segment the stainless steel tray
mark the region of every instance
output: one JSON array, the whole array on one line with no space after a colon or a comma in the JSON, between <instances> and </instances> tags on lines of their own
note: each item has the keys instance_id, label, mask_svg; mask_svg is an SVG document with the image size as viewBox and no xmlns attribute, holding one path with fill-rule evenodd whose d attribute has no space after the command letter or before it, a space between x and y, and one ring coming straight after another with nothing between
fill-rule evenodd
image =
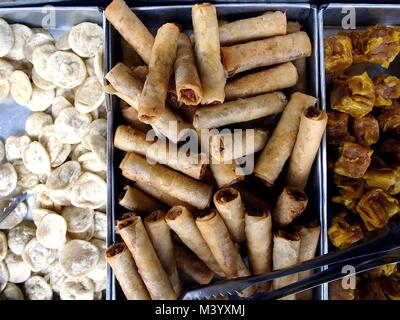
<instances>
[{"instance_id":1,"label":"stainless steel tray","mask_svg":"<svg viewBox=\"0 0 400 320\"><path fill-rule=\"evenodd\" d=\"M379 24L388 25L399 25L400 6L387 4L330 4L319 9L318 16L319 50L320 54L320 89L321 105L324 110L329 110L329 91L330 81L329 77L325 74L323 41L324 37L335 34L339 31L343 31L342 27L342 19L346 14L348 9L355 9L356 25L357 30L364 29L368 26ZM375 76L380 73L389 73L399 76L400 72L400 58L397 57L391 64L389 69L384 69L378 65L368 64L360 64L352 68L352 72L360 73L367 70L370 76ZM325 225L328 226L328 223L334 215L336 206L330 200L336 190L331 177L327 172L326 177L327 190L326 194L327 198L325 202L327 211ZM328 243L327 235L324 239L324 249L328 252L333 249ZM329 299L328 284L323 284L324 295L324 299ZM327 234L326 228L323 233ZM323 155L326 159L327 154Z\"/></svg>"},{"instance_id":2,"label":"stainless steel tray","mask_svg":"<svg viewBox=\"0 0 400 320\"><path fill-rule=\"evenodd\" d=\"M309 94L319 97L318 43L317 28L317 8L306 4L294 4L282 3L264 4L258 3L256 4L217 4L217 13L220 18L231 20L259 15L268 10L278 10L285 11L289 20L296 20L303 24L304 29L308 32L313 46L313 55L307 59ZM191 14L191 5L181 5L183 6L138 7L133 9L138 16L153 34L164 22L178 22L186 32L190 32L192 27ZM326 188L325 177L325 147L323 144L316 159L308 185L309 204L308 211L318 216L322 230L326 230L326 201L325 192ZM111 141L109 148L109 161L110 165L109 178L110 197L115 200L111 203L108 219L108 241L109 245L119 240L115 232L115 221L122 213L116 201L123 185L122 178L118 166L121 160L121 153L113 149ZM106 49L108 53L107 71L120 60L120 36L110 24L106 21L106 29L108 36L108 41ZM109 115L109 137L112 141L117 125L123 122L119 110L117 97L108 97L113 110ZM109 274L108 299L125 299L109 267ZM321 231L320 254L325 253L326 233ZM323 295L321 290L317 288L315 299L322 299Z\"/></svg>"}]
</instances>

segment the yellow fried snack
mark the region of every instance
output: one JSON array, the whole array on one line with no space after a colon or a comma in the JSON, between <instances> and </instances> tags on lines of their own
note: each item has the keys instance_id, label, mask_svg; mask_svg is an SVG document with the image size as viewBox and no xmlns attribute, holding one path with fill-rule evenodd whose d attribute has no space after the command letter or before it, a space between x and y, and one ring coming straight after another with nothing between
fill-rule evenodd
<instances>
[{"instance_id":1,"label":"yellow fried snack","mask_svg":"<svg viewBox=\"0 0 400 320\"><path fill-rule=\"evenodd\" d=\"M392 106L392 99L396 99L400 98L400 80L398 77L384 74L377 76L373 81L374 85L376 98L375 101L375 106Z\"/></svg>"},{"instance_id":2,"label":"yellow fried snack","mask_svg":"<svg viewBox=\"0 0 400 320\"><path fill-rule=\"evenodd\" d=\"M343 288L342 283L342 279L334 281L333 281L329 283L329 300L354 300L355 296L355 289L350 288L346 289Z\"/></svg>"},{"instance_id":3,"label":"yellow fried snack","mask_svg":"<svg viewBox=\"0 0 400 320\"><path fill-rule=\"evenodd\" d=\"M372 231L381 228L386 225L390 218L400 212L400 206L399 201L395 198L389 195L379 188L375 188L367 192L363 197L362 197L357 205L356 210L363 222L365 226L368 231Z\"/></svg>"},{"instance_id":4,"label":"yellow fried snack","mask_svg":"<svg viewBox=\"0 0 400 320\"><path fill-rule=\"evenodd\" d=\"M353 61L352 52L352 45L350 37L346 35L333 35L324 39L324 51L325 71L337 74L342 72L352 65Z\"/></svg>"},{"instance_id":5,"label":"yellow fried snack","mask_svg":"<svg viewBox=\"0 0 400 320\"><path fill-rule=\"evenodd\" d=\"M357 299L362 300L400 300L400 283L399 278L392 274L390 277L379 278L365 283L357 289Z\"/></svg>"},{"instance_id":6,"label":"yellow fried snack","mask_svg":"<svg viewBox=\"0 0 400 320\"><path fill-rule=\"evenodd\" d=\"M328 112L328 119L326 131L328 144L333 145L339 145L346 141L354 141L354 137L350 136L348 132L349 120L349 115L346 113L336 111Z\"/></svg>"},{"instance_id":7,"label":"yellow fried snack","mask_svg":"<svg viewBox=\"0 0 400 320\"><path fill-rule=\"evenodd\" d=\"M382 168L371 168L367 170L363 177L365 179L367 188L380 188L391 195L395 195L400 193L400 166L393 168L386 167Z\"/></svg>"},{"instance_id":8,"label":"yellow fried snack","mask_svg":"<svg viewBox=\"0 0 400 320\"><path fill-rule=\"evenodd\" d=\"M371 156L373 152L368 146L366 146L351 142L345 142L339 150L340 156L334 165L334 173L345 176L351 178L362 178L369 166L371 161Z\"/></svg>"},{"instance_id":9,"label":"yellow fried snack","mask_svg":"<svg viewBox=\"0 0 400 320\"><path fill-rule=\"evenodd\" d=\"M371 270L367 272L368 276L375 278L388 277L397 271L397 266L394 262L394 264L389 264L378 267Z\"/></svg>"},{"instance_id":10,"label":"yellow fried snack","mask_svg":"<svg viewBox=\"0 0 400 320\"><path fill-rule=\"evenodd\" d=\"M356 140L360 144L367 145L371 145L379 141L379 122L375 119L373 115L369 114L359 119L355 119L352 126L352 133Z\"/></svg>"},{"instance_id":11,"label":"yellow fried snack","mask_svg":"<svg viewBox=\"0 0 400 320\"><path fill-rule=\"evenodd\" d=\"M392 105L389 107L385 108L385 109L378 118L379 126L380 124L380 129L385 132L388 131L395 131L399 130L400 126L400 103L396 100L394 100Z\"/></svg>"},{"instance_id":12,"label":"yellow fried snack","mask_svg":"<svg viewBox=\"0 0 400 320\"><path fill-rule=\"evenodd\" d=\"M331 224L328 230L328 235L330 240L335 247L342 249L346 248L364 238L363 231L361 225L357 222L353 221L348 215L346 211L341 211L332 219Z\"/></svg>"},{"instance_id":13,"label":"yellow fried snack","mask_svg":"<svg viewBox=\"0 0 400 320\"><path fill-rule=\"evenodd\" d=\"M339 189L339 195L332 198L332 201L335 203L341 204L351 211L355 211L356 206L358 201L363 195L365 191L364 184L364 179L354 179L339 175L334 175L334 181L336 185Z\"/></svg>"},{"instance_id":14,"label":"yellow fried snack","mask_svg":"<svg viewBox=\"0 0 400 320\"><path fill-rule=\"evenodd\" d=\"M380 144L380 151L384 154L389 157L390 160L396 163L400 163L400 140L393 139L389 139L384 141L384 142Z\"/></svg>"},{"instance_id":15,"label":"yellow fried snack","mask_svg":"<svg viewBox=\"0 0 400 320\"><path fill-rule=\"evenodd\" d=\"M353 63L359 63L366 62L368 59L366 55L365 55L367 40L368 42L368 35L367 31L362 32L358 32L354 31L347 34L350 38L352 43L352 47Z\"/></svg>"},{"instance_id":16,"label":"yellow fried snack","mask_svg":"<svg viewBox=\"0 0 400 320\"><path fill-rule=\"evenodd\" d=\"M368 39L366 45L365 52L364 52L367 57L368 62L378 64L387 69L392 61L393 61L400 51L400 33L399 29L389 26L373 26L368 28Z\"/></svg>"},{"instance_id":17,"label":"yellow fried snack","mask_svg":"<svg viewBox=\"0 0 400 320\"><path fill-rule=\"evenodd\" d=\"M364 72L363 74L347 78L346 80L338 79L334 82L334 86L330 98L332 108L339 111L348 113L349 114L356 118L360 118L372 111L375 101L375 92L374 85L367 72Z\"/></svg>"}]
</instances>

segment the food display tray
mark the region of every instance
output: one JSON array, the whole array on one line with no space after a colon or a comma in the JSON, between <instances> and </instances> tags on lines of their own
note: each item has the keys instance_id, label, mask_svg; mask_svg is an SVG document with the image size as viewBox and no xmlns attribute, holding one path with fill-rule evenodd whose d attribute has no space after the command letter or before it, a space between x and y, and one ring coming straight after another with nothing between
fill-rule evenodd
<instances>
[{"instance_id":1,"label":"food display tray","mask_svg":"<svg viewBox=\"0 0 400 320\"><path fill-rule=\"evenodd\" d=\"M230 20L241 19L259 15L267 11L277 10L286 12L288 20L295 20L300 22L310 38L313 48L313 53L307 60L308 93L319 98L319 72L318 63L319 59L318 52L319 45L318 40L318 33L317 8L309 4L281 3L253 3L241 4L216 4L219 19ZM114 96L107 96L107 101L112 110L109 114L108 141L109 164L108 181L110 205L108 219L108 246L120 240L115 231L116 220L125 212L118 204L118 199L124 184L123 178L118 167L122 159L122 153L113 148L113 139L117 125L123 123L121 112L119 110L119 100ZM321 224L321 236L318 254L326 254L326 228L326 158L325 141L321 147L313 166L306 192L309 198L308 211L318 218ZM179 6L164 6L136 7L132 9L135 13L150 30L154 34L161 25L167 22L175 22L181 25L184 30L190 34L192 28L191 11L192 5L183 5ZM106 21L106 31L107 35L106 48L107 56L106 71L110 70L117 62L121 61L119 33ZM125 299L113 275L110 267L108 267L108 299L114 300ZM315 299L324 299L326 293L318 287L315 291Z\"/></svg>"}]
</instances>

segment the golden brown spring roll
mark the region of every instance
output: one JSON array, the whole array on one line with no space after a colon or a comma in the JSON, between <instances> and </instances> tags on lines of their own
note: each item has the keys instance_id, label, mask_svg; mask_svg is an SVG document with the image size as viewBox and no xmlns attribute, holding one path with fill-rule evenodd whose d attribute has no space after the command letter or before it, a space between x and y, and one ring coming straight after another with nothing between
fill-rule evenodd
<instances>
[{"instance_id":1,"label":"golden brown spring roll","mask_svg":"<svg viewBox=\"0 0 400 320\"><path fill-rule=\"evenodd\" d=\"M290 158L287 176L287 185L299 188L304 190L306 186L311 169L319 148L327 123L327 114L314 106L304 109L300 122L299 129L294 147Z\"/></svg>"},{"instance_id":2,"label":"golden brown spring roll","mask_svg":"<svg viewBox=\"0 0 400 320\"><path fill-rule=\"evenodd\" d=\"M234 100L240 98L245 98L291 87L297 83L299 76L296 68L291 61L283 64L269 68L265 70L249 74L228 82L225 87L225 100Z\"/></svg>"},{"instance_id":3,"label":"golden brown spring roll","mask_svg":"<svg viewBox=\"0 0 400 320\"><path fill-rule=\"evenodd\" d=\"M210 163L209 166L211 170L213 177L217 184L219 188L227 187L245 179L246 176L243 169L237 164L233 161L232 163Z\"/></svg>"},{"instance_id":4,"label":"golden brown spring roll","mask_svg":"<svg viewBox=\"0 0 400 320\"><path fill-rule=\"evenodd\" d=\"M122 196L120 200L119 199L119 204L123 207L129 210L144 213L150 214L152 212L156 210L160 210L165 209L165 206L150 196L138 189L130 186L126 186Z\"/></svg>"},{"instance_id":5,"label":"golden brown spring roll","mask_svg":"<svg viewBox=\"0 0 400 320\"><path fill-rule=\"evenodd\" d=\"M144 283L138 272L137 267L133 258L131 254L128 249L124 243L117 243L109 247L106 251L106 257L107 261L111 267L120 286L125 295L128 300L151 300L150 296Z\"/></svg>"},{"instance_id":6,"label":"golden brown spring roll","mask_svg":"<svg viewBox=\"0 0 400 320\"><path fill-rule=\"evenodd\" d=\"M236 189L232 188L224 188L217 191L214 195L214 203L224 222L232 238L232 240L238 243L244 242L246 240L245 233L244 208L241 198L240 193Z\"/></svg>"},{"instance_id":7,"label":"golden brown spring roll","mask_svg":"<svg viewBox=\"0 0 400 320\"><path fill-rule=\"evenodd\" d=\"M287 24L286 14L279 11L273 12L266 12L260 16L239 20L221 25L219 27L220 43L224 46L251 41L274 36L286 34Z\"/></svg>"},{"instance_id":8,"label":"golden brown spring roll","mask_svg":"<svg viewBox=\"0 0 400 320\"><path fill-rule=\"evenodd\" d=\"M210 106L199 108L196 112L193 123L194 128L216 128L230 124L243 122L268 116L274 114L282 112L287 102L285 95L278 91L277 92L269 93L252 97L233 101L214 106Z\"/></svg>"},{"instance_id":9,"label":"golden brown spring roll","mask_svg":"<svg viewBox=\"0 0 400 320\"><path fill-rule=\"evenodd\" d=\"M302 113L305 108L315 105L317 98L297 92L292 94L288 103L271 137L268 141L257 162L254 171L256 176L262 179L269 186L273 185L278 177L291 153L296 140Z\"/></svg>"},{"instance_id":10,"label":"golden brown spring roll","mask_svg":"<svg viewBox=\"0 0 400 320\"><path fill-rule=\"evenodd\" d=\"M250 272L245 265L225 225L223 220L216 209L210 208L200 212L196 219L196 223L204 239L227 278L231 279L239 277L249 276Z\"/></svg>"},{"instance_id":11,"label":"golden brown spring roll","mask_svg":"<svg viewBox=\"0 0 400 320\"><path fill-rule=\"evenodd\" d=\"M273 266L273 270L277 270L292 266L298 263L298 259L300 247L300 238L298 234L294 233L290 233L280 230L273 235L273 251L272 256ZM298 274L294 274L289 276L279 278L273 281L273 289L278 289L298 281ZM284 300L294 300L296 295L289 295L281 299Z\"/></svg>"},{"instance_id":12,"label":"golden brown spring roll","mask_svg":"<svg viewBox=\"0 0 400 320\"><path fill-rule=\"evenodd\" d=\"M171 207L179 205L185 206L189 210L195 210L196 208L187 203L176 198L170 195L165 193L154 187L149 184L147 184L140 182L136 182L135 186L144 192L150 195L154 198L165 204L169 207Z\"/></svg>"},{"instance_id":13,"label":"golden brown spring roll","mask_svg":"<svg viewBox=\"0 0 400 320\"><path fill-rule=\"evenodd\" d=\"M139 99L143 86L142 82L134 73L131 69L119 63L113 67L105 77L110 83L105 89L108 93L117 95L121 99L127 102L131 106L137 110ZM181 137L185 135L192 125L182 120L182 118L174 113L169 108L165 108L165 110L157 120L152 125L153 129L158 133L162 134L174 143L178 142ZM170 125L176 126L176 129L172 127L170 131Z\"/></svg>"},{"instance_id":14,"label":"golden brown spring roll","mask_svg":"<svg viewBox=\"0 0 400 320\"><path fill-rule=\"evenodd\" d=\"M194 253L213 271L220 276L224 276L224 273L214 257L210 249L206 243L197 226L196 227L195 219L190 211L186 208L182 206L175 206L169 210L165 218L166 221L169 226L178 236L181 241Z\"/></svg>"},{"instance_id":15,"label":"golden brown spring roll","mask_svg":"<svg viewBox=\"0 0 400 320\"><path fill-rule=\"evenodd\" d=\"M129 67L136 66L137 66L143 63L141 58L140 57L130 44L122 37L121 38L121 62L127 66Z\"/></svg>"},{"instance_id":16,"label":"golden brown spring roll","mask_svg":"<svg viewBox=\"0 0 400 320\"><path fill-rule=\"evenodd\" d=\"M126 102L120 98L119 103L121 112L124 119L130 126L140 131L145 132L151 130L151 126L148 125L142 122L138 119L138 115L137 111Z\"/></svg>"},{"instance_id":17,"label":"golden brown spring roll","mask_svg":"<svg viewBox=\"0 0 400 320\"><path fill-rule=\"evenodd\" d=\"M178 44L176 56L176 60L174 65L175 83L177 97L178 101L187 105L197 105L200 103L202 96L202 87L196 66L195 56L190 38L185 33L180 33L178 40Z\"/></svg>"},{"instance_id":18,"label":"golden brown spring roll","mask_svg":"<svg viewBox=\"0 0 400 320\"><path fill-rule=\"evenodd\" d=\"M163 267L166 272L174 290L177 296L179 296L181 292L182 288L182 284L178 274L177 266L174 251L174 247L170 233L170 229L165 220L165 212L159 210L154 212L144 219L145 227L155 250L158 256Z\"/></svg>"},{"instance_id":19,"label":"golden brown spring roll","mask_svg":"<svg viewBox=\"0 0 400 320\"><path fill-rule=\"evenodd\" d=\"M292 61L297 71L298 75L298 80L296 84L291 88L291 92L295 92L298 91L306 94L308 90L307 69L307 62L306 58L301 58L293 61Z\"/></svg>"},{"instance_id":20,"label":"golden brown spring roll","mask_svg":"<svg viewBox=\"0 0 400 320\"><path fill-rule=\"evenodd\" d=\"M141 156L134 153L127 153L120 166L123 176L134 181L138 181L143 182L157 188L161 191L173 196L196 207L196 208L203 209L209 205L212 194L212 187L166 167L158 164L152 165L148 163L146 159Z\"/></svg>"},{"instance_id":21,"label":"golden brown spring roll","mask_svg":"<svg viewBox=\"0 0 400 320\"><path fill-rule=\"evenodd\" d=\"M263 149L269 137L269 132L267 129L255 128L242 131L237 134L233 132L227 133L219 133L211 136L210 141L210 153L213 158L220 162L227 162L251 154L253 154Z\"/></svg>"},{"instance_id":22,"label":"golden brown spring roll","mask_svg":"<svg viewBox=\"0 0 400 320\"><path fill-rule=\"evenodd\" d=\"M282 227L289 225L294 219L298 218L305 209L307 205L308 201L307 195L301 189L293 187L285 187L280 195L277 200L276 205L274 209L272 214L274 222L277 226Z\"/></svg>"},{"instance_id":23,"label":"golden brown spring roll","mask_svg":"<svg viewBox=\"0 0 400 320\"><path fill-rule=\"evenodd\" d=\"M302 25L299 22L295 21L287 21L287 29L286 33L288 34L297 32L301 30L302 29Z\"/></svg>"},{"instance_id":24,"label":"golden brown spring roll","mask_svg":"<svg viewBox=\"0 0 400 320\"><path fill-rule=\"evenodd\" d=\"M186 275L198 283L204 285L209 284L214 277L214 272L207 267L198 257L185 247L175 243L174 247L175 249L175 255L177 263L178 269Z\"/></svg>"},{"instance_id":25,"label":"golden brown spring roll","mask_svg":"<svg viewBox=\"0 0 400 320\"><path fill-rule=\"evenodd\" d=\"M319 224L317 226L303 227L299 230L300 242L299 256L298 261L299 263L313 259L315 256L320 236L320 228ZM300 293L296 294L296 300L312 300L313 290L308 290ZM306 271L299 273L299 280L304 279L312 275L313 271Z\"/></svg>"},{"instance_id":26,"label":"golden brown spring roll","mask_svg":"<svg viewBox=\"0 0 400 320\"><path fill-rule=\"evenodd\" d=\"M223 103L225 97L224 88L226 80L223 67L221 60L219 34L218 24L215 6L208 3L204 3L202 4L197 4L192 7L192 20L195 43L195 49L197 64L203 91L203 95L201 101L202 104L209 104L217 102Z\"/></svg>"},{"instance_id":27,"label":"golden brown spring roll","mask_svg":"<svg viewBox=\"0 0 400 320\"><path fill-rule=\"evenodd\" d=\"M245 232L248 254L252 273L255 275L263 274L271 271L272 267L272 219L269 210L253 207L245 211ZM269 282L265 283L257 284L257 292L267 292L270 286Z\"/></svg>"},{"instance_id":28,"label":"golden brown spring roll","mask_svg":"<svg viewBox=\"0 0 400 320\"><path fill-rule=\"evenodd\" d=\"M259 67L273 65L298 59L302 57L307 57L311 55L311 43L307 33L302 31L280 36L279 36L232 46L228 47L221 47L221 53L225 70L230 77L238 73Z\"/></svg>"},{"instance_id":29,"label":"golden brown spring roll","mask_svg":"<svg viewBox=\"0 0 400 320\"><path fill-rule=\"evenodd\" d=\"M114 0L105 10L104 14L107 19L121 35L137 52L145 63L149 65L152 47L154 42L154 39L152 35L149 31L123 0Z\"/></svg>"},{"instance_id":30,"label":"golden brown spring roll","mask_svg":"<svg viewBox=\"0 0 400 320\"><path fill-rule=\"evenodd\" d=\"M191 177L196 179L200 179L204 176L207 165L206 162L206 157L197 154L193 154L188 157L186 153L180 152L177 146L173 146L168 143L165 143L161 141L156 142L150 141L146 139L146 134L140 131L124 125L119 125L116 130L114 140L114 146L119 149L128 152L134 152L154 161L166 165Z\"/></svg>"},{"instance_id":31,"label":"golden brown spring roll","mask_svg":"<svg viewBox=\"0 0 400 320\"><path fill-rule=\"evenodd\" d=\"M140 120L151 125L165 111L165 101L166 100L170 77L173 71L173 66L175 61L177 48L177 40L179 36L179 29L174 23L166 23L159 28L157 32L151 54L149 66L149 71L147 75L139 101L138 110Z\"/></svg>"},{"instance_id":32,"label":"golden brown spring roll","mask_svg":"<svg viewBox=\"0 0 400 320\"><path fill-rule=\"evenodd\" d=\"M131 70L136 78L140 79L143 83L145 82L148 72L148 66L144 65L138 65L140 66L131 67Z\"/></svg>"},{"instance_id":33,"label":"golden brown spring roll","mask_svg":"<svg viewBox=\"0 0 400 320\"><path fill-rule=\"evenodd\" d=\"M141 217L137 216L120 221L117 226L120 234L122 238L132 255L145 285L150 295L153 300L174 300L178 298L165 271L162 266L160 261L154 249L142 221Z\"/></svg>"}]
</instances>

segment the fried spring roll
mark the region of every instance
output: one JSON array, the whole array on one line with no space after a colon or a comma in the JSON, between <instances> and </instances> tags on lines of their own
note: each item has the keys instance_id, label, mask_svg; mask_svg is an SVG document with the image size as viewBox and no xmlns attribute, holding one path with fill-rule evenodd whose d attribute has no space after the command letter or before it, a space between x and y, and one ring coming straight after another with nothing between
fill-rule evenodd
<instances>
[{"instance_id":1,"label":"fried spring roll","mask_svg":"<svg viewBox=\"0 0 400 320\"><path fill-rule=\"evenodd\" d=\"M182 206L175 206L169 210L165 218L166 221L169 226L178 236L181 241L194 253L212 270L217 274L221 276L225 275L212 253L200 232L198 227L196 226L195 219L189 210Z\"/></svg>"},{"instance_id":2,"label":"fried spring roll","mask_svg":"<svg viewBox=\"0 0 400 320\"><path fill-rule=\"evenodd\" d=\"M144 65L138 65L140 66L131 67L131 70L135 76L135 77L139 79L144 83L146 79L148 72L148 66Z\"/></svg>"},{"instance_id":3,"label":"fried spring roll","mask_svg":"<svg viewBox=\"0 0 400 320\"><path fill-rule=\"evenodd\" d=\"M178 147L161 141L156 142L150 141L146 139L146 134L125 125L121 125L116 128L114 142L114 146L119 149L128 152L134 152L148 158L161 164L164 164L193 178L200 179L204 176L206 169L206 159L204 156L197 154L192 154L189 156L185 153L179 151Z\"/></svg>"},{"instance_id":4,"label":"fried spring roll","mask_svg":"<svg viewBox=\"0 0 400 320\"><path fill-rule=\"evenodd\" d=\"M259 129L249 129L248 130L239 132L239 134L234 133L221 133L211 136L210 141L210 153L213 158L220 162L228 162L234 159L237 159L250 154L253 154L263 149L269 136L269 131L265 129Z\"/></svg>"},{"instance_id":5,"label":"fried spring roll","mask_svg":"<svg viewBox=\"0 0 400 320\"><path fill-rule=\"evenodd\" d=\"M298 263L299 252L300 248L300 238L298 234L294 233L290 233L279 230L273 237L273 251L272 256L273 266L273 270L277 270L292 266ZM285 286L298 281L298 274L294 274L289 276L279 278L273 281L273 289L278 289ZM294 300L296 295L291 295L286 297L282 298L282 300Z\"/></svg>"},{"instance_id":6,"label":"fried spring roll","mask_svg":"<svg viewBox=\"0 0 400 320\"><path fill-rule=\"evenodd\" d=\"M245 214L245 232L248 254L252 273L255 275L263 274L271 271L272 267L272 219L269 210L254 207L247 210ZM267 292L270 286L269 282L257 285L257 292Z\"/></svg>"},{"instance_id":7,"label":"fried spring roll","mask_svg":"<svg viewBox=\"0 0 400 320\"><path fill-rule=\"evenodd\" d=\"M143 182L159 189L159 190L190 204L200 209L203 209L209 205L212 194L212 186L203 183L159 164L151 165L141 156L134 153L127 153L120 166L123 176L134 181Z\"/></svg>"},{"instance_id":8,"label":"fried spring roll","mask_svg":"<svg viewBox=\"0 0 400 320\"><path fill-rule=\"evenodd\" d=\"M299 22L295 21L287 21L287 29L286 33L288 34L297 32L301 30L302 29L302 25Z\"/></svg>"},{"instance_id":9,"label":"fried spring roll","mask_svg":"<svg viewBox=\"0 0 400 320\"><path fill-rule=\"evenodd\" d=\"M306 186L311 169L319 148L327 123L327 114L316 107L311 106L305 109L301 117L298 134L296 140L289 163L287 178L287 185L299 188L304 190Z\"/></svg>"},{"instance_id":10,"label":"fried spring roll","mask_svg":"<svg viewBox=\"0 0 400 320\"><path fill-rule=\"evenodd\" d=\"M277 92L269 93L252 97L233 101L214 106L209 106L200 108L196 111L193 123L194 128L216 128L230 124L243 122L268 116L274 114L282 112L287 102L285 95L278 91Z\"/></svg>"},{"instance_id":11,"label":"fried spring roll","mask_svg":"<svg viewBox=\"0 0 400 320\"><path fill-rule=\"evenodd\" d=\"M318 226L302 227L299 232L300 240L300 245L298 262L301 263L313 259L315 255L319 241L320 235L320 228L319 224ZM309 290L296 294L296 300L311 300L313 292L312 290ZM299 273L299 280L304 279L312 275L313 271L306 271Z\"/></svg>"},{"instance_id":12,"label":"fried spring roll","mask_svg":"<svg viewBox=\"0 0 400 320\"><path fill-rule=\"evenodd\" d=\"M199 76L197 71L195 57L191 41L187 34L181 33L178 39L178 44L175 64L174 65L175 83L177 98L178 101L187 105L197 105L200 103L202 96L202 88Z\"/></svg>"},{"instance_id":13,"label":"fried spring roll","mask_svg":"<svg viewBox=\"0 0 400 320\"><path fill-rule=\"evenodd\" d=\"M259 16L251 18L239 20L229 23L225 23L219 26L220 45L231 45L274 36L286 34L287 24L286 14L279 11L267 12Z\"/></svg>"},{"instance_id":14,"label":"fried spring roll","mask_svg":"<svg viewBox=\"0 0 400 320\"><path fill-rule=\"evenodd\" d=\"M244 207L239 193L236 189L232 188L225 188L217 191L214 195L214 203L224 222L231 236L233 241L240 243L245 241Z\"/></svg>"},{"instance_id":15,"label":"fried spring roll","mask_svg":"<svg viewBox=\"0 0 400 320\"><path fill-rule=\"evenodd\" d=\"M117 95L117 96L125 101L137 111L139 99L143 86L142 82L134 73L130 68L120 63L119 63L113 67L105 77L111 84L105 88L106 92ZM172 112L169 108L165 108L165 110L157 120L152 125L153 129L158 133L162 134L174 143L178 142L181 137L183 137L192 126L188 122L183 121L181 117Z\"/></svg>"},{"instance_id":16,"label":"fried spring roll","mask_svg":"<svg viewBox=\"0 0 400 320\"><path fill-rule=\"evenodd\" d=\"M209 284L214 277L214 272L207 267L198 257L185 247L175 243L175 255L177 263L178 269L186 275L198 283L204 285Z\"/></svg>"},{"instance_id":17,"label":"fried spring roll","mask_svg":"<svg viewBox=\"0 0 400 320\"><path fill-rule=\"evenodd\" d=\"M195 210L196 208L187 203L167 194L154 187L149 184L147 184L140 182L136 182L135 186L146 193L150 195L154 198L165 204L169 207L171 207L179 205L185 206L189 210Z\"/></svg>"},{"instance_id":18,"label":"fried spring roll","mask_svg":"<svg viewBox=\"0 0 400 320\"><path fill-rule=\"evenodd\" d=\"M121 62L127 66L131 67L133 66L137 66L143 63L141 58L140 57L130 44L122 37L121 38Z\"/></svg>"},{"instance_id":19,"label":"fried spring roll","mask_svg":"<svg viewBox=\"0 0 400 320\"><path fill-rule=\"evenodd\" d=\"M307 57L311 55L311 43L307 33L301 31L285 35L279 36L232 46L228 47L221 47L221 53L225 70L230 77L238 73L259 67L273 65L298 59L303 57Z\"/></svg>"},{"instance_id":20,"label":"fried spring roll","mask_svg":"<svg viewBox=\"0 0 400 320\"><path fill-rule=\"evenodd\" d=\"M145 132L151 130L151 126L148 125L142 122L138 119L138 112L126 102L120 98L119 103L121 112L124 119L130 126L140 131Z\"/></svg>"},{"instance_id":21,"label":"fried spring roll","mask_svg":"<svg viewBox=\"0 0 400 320\"><path fill-rule=\"evenodd\" d=\"M225 87L225 96L226 100L234 100L240 98L245 98L291 87L297 83L299 76L296 68L291 61L283 64L266 69L267 70L260 71L243 76L227 83Z\"/></svg>"},{"instance_id":22,"label":"fried spring roll","mask_svg":"<svg viewBox=\"0 0 400 320\"><path fill-rule=\"evenodd\" d=\"M138 268L138 271L142 278L152 299L155 300L174 300L178 298L165 271L162 266L160 261L153 247L142 221L141 217L137 216L119 222L117 226L120 234L132 255Z\"/></svg>"},{"instance_id":23,"label":"fried spring roll","mask_svg":"<svg viewBox=\"0 0 400 320\"><path fill-rule=\"evenodd\" d=\"M228 279L240 277L249 276L250 272L245 265L226 227L222 218L221 218L216 209L209 208L200 212L196 219L196 223L205 241Z\"/></svg>"},{"instance_id":24,"label":"fried spring roll","mask_svg":"<svg viewBox=\"0 0 400 320\"><path fill-rule=\"evenodd\" d=\"M271 137L268 141L257 162L255 168L255 175L263 180L269 186L273 185L278 177L291 153L296 140L302 113L304 109L310 106L314 106L317 100L316 98L297 92L292 94L290 99Z\"/></svg>"},{"instance_id":25,"label":"fried spring roll","mask_svg":"<svg viewBox=\"0 0 400 320\"><path fill-rule=\"evenodd\" d=\"M202 104L209 104L217 102L223 103L225 97L224 88L226 80L221 60L219 34L218 24L215 6L208 3L204 3L202 4L197 4L192 7L192 20L195 43L195 51L198 69L201 81L203 91L203 95L201 101Z\"/></svg>"},{"instance_id":26,"label":"fried spring roll","mask_svg":"<svg viewBox=\"0 0 400 320\"><path fill-rule=\"evenodd\" d=\"M149 214L154 211L157 210L165 209L165 206L150 196L138 189L134 187L126 186L126 190L124 191L123 195L119 201L120 205L125 208L132 211L144 213Z\"/></svg>"},{"instance_id":27,"label":"fried spring roll","mask_svg":"<svg viewBox=\"0 0 400 320\"><path fill-rule=\"evenodd\" d=\"M179 29L174 23L166 23L159 28L157 32L151 54L148 73L144 84L142 93L139 100L138 111L140 120L151 125L158 118L159 118L165 109L165 102L169 85L169 80L173 71L173 66L175 61L177 48L177 42L179 35Z\"/></svg>"},{"instance_id":28,"label":"fried spring roll","mask_svg":"<svg viewBox=\"0 0 400 320\"><path fill-rule=\"evenodd\" d=\"M177 266L174 251L174 247L170 233L170 229L165 220L165 213L159 210L154 212L144 219L145 227L155 250L158 256L163 267L166 272L174 290L177 296L179 296L181 292L182 288L182 284L178 274Z\"/></svg>"},{"instance_id":29,"label":"fried spring roll","mask_svg":"<svg viewBox=\"0 0 400 320\"><path fill-rule=\"evenodd\" d=\"M152 47L153 47L154 39L152 35L149 31L123 0L114 0L105 10L104 14L107 19L121 35L137 52L145 63L149 64L150 60Z\"/></svg>"},{"instance_id":30,"label":"fried spring roll","mask_svg":"<svg viewBox=\"0 0 400 320\"><path fill-rule=\"evenodd\" d=\"M282 227L289 225L294 219L298 218L305 209L307 205L308 201L307 195L301 189L293 187L285 187L280 195L277 200L276 205L274 209L272 214L274 222L277 226Z\"/></svg>"},{"instance_id":31,"label":"fried spring roll","mask_svg":"<svg viewBox=\"0 0 400 320\"><path fill-rule=\"evenodd\" d=\"M149 300L151 299L147 289L143 281L138 272L137 267L133 258L131 254L128 249L124 243L117 243L109 247L106 251L106 257L107 261L110 265L121 288L125 295L128 300Z\"/></svg>"},{"instance_id":32,"label":"fried spring roll","mask_svg":"<svg viewBox=\"0 0 400 320\"><path fill-rule=\"evenodd\" d=\"M219 188L223 188L244 180L246 176L243 170L239 165L234 162L230 163L210 163L209 166L211 170L213 176Z\"/></svg>"},{"instance_id":33,"label":"fried spring roll","mask_svg":"<svg viewBox=\"0 0 400 320\"><path fill-rule=\"evenodd\" d=\"M306 58L301 58L293 61L293 63L296 69L297 69L298 79L297 83L291 88L291 92L295 92L298 91L303 93L306 94L308 89L307 76L307 62Z\"/></svg>"}]
</instances>

